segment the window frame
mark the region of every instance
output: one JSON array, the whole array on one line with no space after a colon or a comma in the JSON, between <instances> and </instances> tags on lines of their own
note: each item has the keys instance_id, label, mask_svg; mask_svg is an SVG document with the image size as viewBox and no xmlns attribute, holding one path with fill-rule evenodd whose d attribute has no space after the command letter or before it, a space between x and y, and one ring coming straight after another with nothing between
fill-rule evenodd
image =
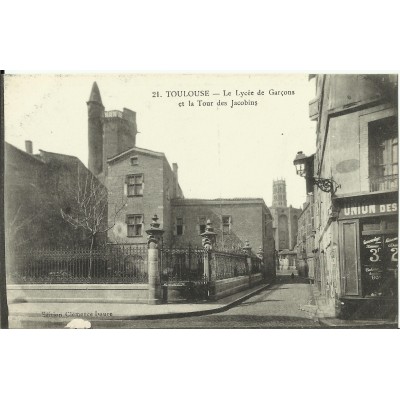
<instances>
[{"instance_id":1,"label":"window frame","mask_svg":"<svg viewBox=\"0 0 400 400\"><path fill-rule=\"evenodd\" d=\"M130 159L130 164L131 166L135 166L139 165L138 160L138 156L131 156Z\"/></svg>"},{"instance_id":2,"label":"window frame","mask_svg":"<svg viewBox=\"0 0 400 400\"><path fill-rule=\"evenodd\" d=\"M232 216L230 215L222 215L221 218L221 230L223 235L230 235L232 230ZM224 222L224 218L228 218L228 223L226 223ZM227 226L228 228L228 233L227 231L226 233L224 228Z\"/></svg>"},{"instance_id":3,"label":"window frame","mask_svg":"<svg viewBox=\"0 0 400 400\"><path fill-rule=\"evenodd\" d=\"M144 218L143 214L127 214L126 217L127 233L127 237L143 237ZM133 231L134 229L140 226L140 234L136 234L132 235L130 233L130 227L133 227ZM141 223L136 223L136 218L140 218ZM130 219L134 219L134 223L129 223Z\"/></svg>"},{"instance_id":4,"label":"window frame","mask_svg":"<svg viewBox=\"0 0 400 400\"><path fill-rule=\"evenodd\" d=\"M144 175L145 174L142 173L138 174L130 174L126 175L125 181L126 187L126 193L127 197L141 197L143 196L144 188ZM140 183L136 183L136 178L141 178L141 179ZM130 187L133 187L133 194L130 194ZM134 179L134 184L130 183L130 182L131 177L132 178ZM137 192L137 188L140 188L138 194Z\"/></svg>"}]
</instances>

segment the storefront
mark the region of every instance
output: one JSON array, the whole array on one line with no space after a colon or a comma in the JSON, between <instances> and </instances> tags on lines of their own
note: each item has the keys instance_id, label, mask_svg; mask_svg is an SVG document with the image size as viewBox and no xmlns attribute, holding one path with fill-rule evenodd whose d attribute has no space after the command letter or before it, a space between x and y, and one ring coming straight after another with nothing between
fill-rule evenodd
<instances>
[{"instance_id":1,"label":"storefront","mask_svg":"<svg viewBox=\"0 0 400 400\"><path fill-rule=\"evenodd\" d=\"M376 193L335 199L335 205L338 212L340 273L341 286L340 295L336 302L336 314L342 318L387 318L391 319L396 318L398 311L398 217L397 191L387 193Z\"/></svg>"}]
</instances>

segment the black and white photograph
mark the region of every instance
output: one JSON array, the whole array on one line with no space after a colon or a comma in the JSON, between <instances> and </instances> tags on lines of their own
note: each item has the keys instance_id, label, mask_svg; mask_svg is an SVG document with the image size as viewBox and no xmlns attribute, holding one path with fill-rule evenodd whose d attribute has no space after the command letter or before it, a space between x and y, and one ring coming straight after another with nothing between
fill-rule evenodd
<instances>
[{"instance_id":1,"label":"black and white photograph","mask_svg":"<svg viewBox=\"0 0 400 400\"><path fill-rule=\"evenodd\" d=\"M93 329L138 328L184 329L291 328L398 328L398 74L291 73L259 74L193 74L73 73L69 74L4 74L4 153L6 297L8 328L89 328Z\"/></svg>"},{"instance_id":2,"label":"black and white photograph","mask_svg":"<svg viewBox=\"0 0 400 400\"><path fill-rule=\"evenodd\" d=\"M115 399L234 400L270 398L303 400L382 399L396 397L399 359L398 290L398 14L389 0L363 5L342 0L324 3L316 0L275 2L254 0L238 1L131 0L58 2L17 0L2 3L0 68L0 399Z\"/></svg>"}]
</instances>

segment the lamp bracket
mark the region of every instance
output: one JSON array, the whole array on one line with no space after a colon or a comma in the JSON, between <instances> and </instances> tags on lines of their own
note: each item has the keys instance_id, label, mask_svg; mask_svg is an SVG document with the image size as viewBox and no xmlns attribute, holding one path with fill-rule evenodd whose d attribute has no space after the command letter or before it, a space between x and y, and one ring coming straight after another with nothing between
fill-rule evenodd
<instances>
[{"instance_id":1,"label":"lamp bracket","mask_svg":"<svg viewBox=\"0 0 400 400\"><path fill-rule=\"evenodd\" d=\"M327 193L331 193L332 195L336 193L337 189L341 187L341 185L336 182L332 179L313 177L311 182L315 185L317 185L319 189Z\"/></svg>"}]
</instances>

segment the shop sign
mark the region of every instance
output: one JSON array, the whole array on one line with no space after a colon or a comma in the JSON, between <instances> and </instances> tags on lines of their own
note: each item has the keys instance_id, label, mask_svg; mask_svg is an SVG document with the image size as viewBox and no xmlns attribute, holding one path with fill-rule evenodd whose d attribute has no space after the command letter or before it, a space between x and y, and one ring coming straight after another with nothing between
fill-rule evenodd
<instances>
[{"instance_id":1,"label":"shop sign","mask_svg":"<svg viewBox=\"0 0 400 400\"><path fill-rule=\"evenodd\" d=\"M384 215L397 214L398 208L397 202L378 204L358 203L354 201L346 203L345 202L340 210L339 218L350 218L368 216L377 216Z\"/></svg>"},{"instance_id":2,"label":"shop sign","mask_svg":"<svg viewBox=\"0 0 400 400\"><path fill-rule=\"evenodd\" d=\"M396 284L397 280L398 256L398 235L383 235L374 235L362 236L360 240L363 288L364 295L369 296L387 296L391 297L395 296L397 292L397 288Z\"/></svg>"}]
</instances>

